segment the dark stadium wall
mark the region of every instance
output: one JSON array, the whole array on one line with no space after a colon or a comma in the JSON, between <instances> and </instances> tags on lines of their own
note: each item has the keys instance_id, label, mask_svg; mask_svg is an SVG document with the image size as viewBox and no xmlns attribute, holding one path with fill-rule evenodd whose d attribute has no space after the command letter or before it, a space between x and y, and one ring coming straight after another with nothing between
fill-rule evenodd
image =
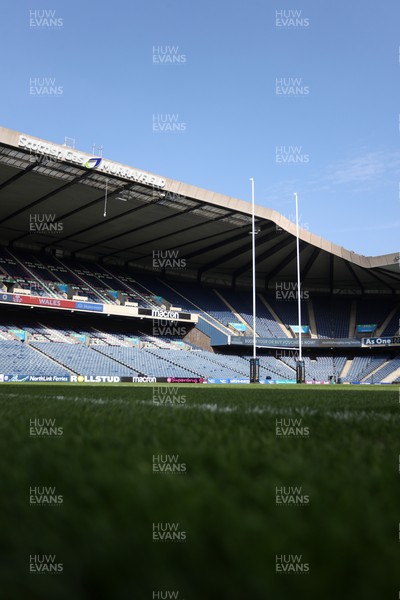
<instances>
[{"instance_id":1,"label":"dark stadium wall","mask_svg":"<svg viewBox=\"0 0 400 600\"><path fill-rule=\"evenodd\" d=\"M186 342L197 346L204 350L210 351L211 352L215 352L211 345L210 341L210 337L205 334L195 327L194 327L184 336L183 340Z\"/></svg>"}]
</instances>

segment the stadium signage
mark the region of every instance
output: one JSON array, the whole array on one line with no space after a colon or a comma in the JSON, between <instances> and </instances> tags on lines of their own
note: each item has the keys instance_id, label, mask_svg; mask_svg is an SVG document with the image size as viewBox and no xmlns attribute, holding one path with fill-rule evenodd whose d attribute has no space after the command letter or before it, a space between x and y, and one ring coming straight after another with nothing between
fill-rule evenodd
<instances>
[{"instance_id":1,"label":"stadium signage","mask_svg":"<svg viewBox=\"0 0 400 600\"><path fill-rule=\"evenodd\" d=\"M4 375L0 375L0 382L35 382L39 383L50 382L70 382L70 375L45 375L35 375L13 374L6 374Z\"/></svg>"},{"instance_id":2,"label":"stadium signage","mask_svg":"<svg viewBox=\"0 0 400 600\"><path fill-rule=\"evenodd\" d=\"M234 379L226 378L228 379L220 378L208 378L206 383L213 384L232 384L230 383L239 384L249 384L250 380L245 378L241 379Z\"/></svg>"},{"instance_id":3,"label":"stadium signage","mask_svg":"<svg viewBox=\"0 0 400 600\"><path fill-rule=\"evenodd\" d=\"M303 347L321 348L344 347L361 347L361 340L356 338L352 339L345 338L329 339L325 339L303 338L302 343ZM285 349L298 348L298 340L291 338L257 338L257 347L283 348ZM245 345L250 346L254 343L252 337L230 336L230 345Z\"/></svg>"},{"instance_id":4,"label":"stadium signage","mask_svg":"<svg viewBox=\"0 0 400 600\"><path fill-rule=\"evenodd\" d=\"M73 149L53 144L23 135L19 136L18 147L29 150L35 154L52 156L59 161L67 161L82 166L86 166L91 159L88 160L88 155L78 152ZM145 172L127 167L121 164L102 159L96 166L96 171L102 172L129 180L162 188L165 187L165 179Z\"/></svg>"},{"instance_id":5,"label":"stadium signage","mask_svg":"<svg viewBox=\"0 0 400 600\"><path fill-rule=\"evenodd\" d=\"M356 329L357 333L371 333L373 334L377 328L377 324L358 324Z\"/></svg>"},{"instance_id":6,"label":"stadium signage","mask_svg":"<svg viewBox=\"0 0 400 600\"><path fill-rule=\"evenodd\" d=\"M180 312L176 311L166 310L154 308L155 309L145 308L138 308L138 316L147 316L152 317L156 319L184 320L191 320L193 316L189 313Z\"/></svg>"},{"instance_id":7,"label":"stadium signage","mask_svg":"<svg viewBox=\"0 0 400 600\"><path fill-rule=\"evenodd\" d=\"M97 312L103 312L103 305L101 304L83 302L77 301L76 304L76 310L90 311Z\"/></svg>"},{"instance_id":8,"label":"stadium signage","mask_svg":"<svg viewBox=\"0 0 400 600\"><path fill-rule=\"evenodd\" d=\"M126 309L123 307L118 307L118 312L115 306L111 305L92 302L87 302L50 297L25 295L22 294L0 293L0 303L13 303L28 306L38 306L51 309L66 309L78 311L96 312L96 313L125 315L131 317L144 316L160 320L157 322L163 326L159 326L159 335L183 335L187 332L184 327L167 327L168 323L173 324L177 321L191 321L196 322L196 316L186 313L170 310L143 308ZM164 325L161 320L165 320Z\"/></svg>"},{"instance_id":9,"label":"stadium signage","mask_svg":"<svg viewBox=\"0 0 400 600\"><path fill-rule=\"evenodd\" d=\"M196 383L194 384L203 383L207 383L207 379L203 378L189 377L169 377L167 378L158 378L158 382L175 383Z\"/></svg>"},{"instance_id":10,"label":"stadium signage","mask_svg":"<svg viewBox=\"0 0 400 600\"><path fill-rule=\"evenodd\" d=\"M29 377L29 381L32 382L66 382L70 381L70 377L68 376L38 376L32 375L30 376Z\"/></svg>"},{"instance_id":11,"label":"stadium signage","mask_svg":"<svg viewBox=\"0 0 400 600\"><path fill-rule=\"evenodd\" d=\"M163 319L178 319L179 313L175 311L169 311L156 309L152 309L152 317L155 317Z\"/></svg>"},{"instance_id":12,"label":"stadium signage","mask_svg":"<svg viewBox=\"0 0 400 600\"><path fill-rule=\"evenodd\" d=\"M0 295L0 301L5 302L13 302L13 295L11 294L5 293Z\"/></svg>"},{"instance_id":13,"label":"stadium signage","mask_svg":"<svg viewBox=\"0 0 400 600\"><path fill-rule=\"evenodd\" d=\"M191 383L195 384L202 383L207 383L207 380L203 378L189 377L162 377L148 376L142 375L144 376L121 376L121 382L134 383ZM170 394L178 388L173 388L169 387L165 389L170 393ZM186 402L181 395L180 398L179 403ZM156 403L161 404L164 402L153 402Z\"/></svg>"},{"instance_id":14,"label":"stadium signage","mask_svg":"<svg viewBox=\"0 0 400 600\"><path fill-rule=\"evenodd\" d=\"M76 308L76 302L72 301L54 298L39 297L35 296L26 296L18 294L13 294L11 302L15 303L53 307L60 308Z\"/></svg>"},{"instance_id":15,"label":"stadium signage","mask_svg":"<svg viewBox=\"0 0 400 600\"><path fill-rule=\"evenodd\" d=\"M68 300L57 298L53 298L38 296L33 296L27 295L2 293L4 294L0 294L0 302L22 304L47 307L52 308L72 309L85 311L98 312L103 312L104 308L103 304L90 303L84 302L79 302L72 300Z\"/></svg>"},{"instance_id":16,"label":"stadium signage","mask_svg":"<svg viewBox=\"0 0 400 600\"><path fill-rule=\"evenodd\" d=\"M218 378L208 378L207 381L208 384L249 384L250 380L246 378L238 379L234 379L226 378L228 379ZM271 384L296 384L296 379L290 380L280 380L260 379L260 384L268 385Z\"/></svg>"},{"instance_id":17,"label":"stadium signage","mask_svg":"<svg viewBox=\"0 0 400 600\"><path fill-rule=\"evenodd\" d=\"M362 338L361 343L362 347L379 346L396 346L400 345L400 336L393 336L389 337L384 337L366 338Z\"/></svg>"},{"instance_id":18,"label":"stadium signage","mask_svg":"<svg viewBox=\"0 0 400 600\"><path fill-rule=\"evenodd\" d=\"M80 376L75 375L71 375L70 380L71 382L80 383L119 383L122 379L118 376L114 376L98 375L94 376L92 375L86 376L78 375Z\"/></svg>"}]
</instances>

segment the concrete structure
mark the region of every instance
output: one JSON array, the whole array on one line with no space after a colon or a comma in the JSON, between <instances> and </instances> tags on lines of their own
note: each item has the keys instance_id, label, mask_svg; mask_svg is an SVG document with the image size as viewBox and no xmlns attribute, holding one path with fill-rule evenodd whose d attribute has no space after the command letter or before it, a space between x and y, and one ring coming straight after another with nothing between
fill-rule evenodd
<instances>
[{"instance_id":1,"label":"concrete structure","mask_svg":"<svg viewBox=\"0 0 400 600\"><path fill-rule=\"evenodd\" d=\"M97 261L110 265L117 263L134 270L154 272L155 259L164 277L198 281L206 285L233 286L239 289L251 288L251 203L219 194L161 176L153 174L5 128L0 128L0 243L11 248L27 249ZM400 252L376 257L365 257L349 251L300 228L301 277L303 289L324 293L368 294L400 294ZM296 282L296 226L275 210L256 206L256 226L259 231L256 241L257 290L274 289L277 282ZM59 225L55 230L43 225L43 219Z\"/></svg>"}]
</instances>

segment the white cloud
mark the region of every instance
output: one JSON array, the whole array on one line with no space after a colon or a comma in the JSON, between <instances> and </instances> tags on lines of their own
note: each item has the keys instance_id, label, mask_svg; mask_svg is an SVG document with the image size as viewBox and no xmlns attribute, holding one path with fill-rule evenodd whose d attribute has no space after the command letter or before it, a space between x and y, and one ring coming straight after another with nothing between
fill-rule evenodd
<instances>
[{"instance_id":1,"label":"white cloud","mask_svg":"<svg viewBox=\"0 0 400 600\"><path fill-rule=\"evenodd\" d=\"M358 182L371 182L377 180L391 172L395 169L399 169L400 165L400 153L396 152L381 152L371 152L352 159L342 161L330 167L330 172L328 178L331 182L339 184Z\"/></svg>"}]
</instances>

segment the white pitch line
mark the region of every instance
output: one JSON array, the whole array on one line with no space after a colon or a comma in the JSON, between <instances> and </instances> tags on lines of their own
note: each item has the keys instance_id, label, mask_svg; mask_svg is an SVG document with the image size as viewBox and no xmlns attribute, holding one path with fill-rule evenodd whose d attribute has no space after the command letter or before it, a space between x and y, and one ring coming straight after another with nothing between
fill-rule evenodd
<instances>
[{"instance_id":1,"label":"white pitch line","mask_svg":"<svg viewBox=\"0 0 400 600\"><path fill-rule=\"evenodd\" d=\"M309 407L295 408L277 408L266 405L249 407L224 405L206 403L156 404L151 401L135 399L131 400L94 398L78 396L74 397L62 396L59 395L55 396L41 396L40 399L58 400L76 402L85 402L104 405L111 404L122 404L131 406L137 404L160 408L204 411L222 414L240 412L246 414L263 414L276 416L311 417L326 417L341 421L383 420L389 422L396 422L400 421L400 414L382 413L374 411L352 411L348 410L324 411ZM8 398L15 397L27 399L32 399L32 395L25 395L0 392L0 397L4 396Z\"/></svg>"},{"instance_id":2,"label":"white pitch line","mask_svg":"<svg viewBox=\"0 0 400 600\"><path fill-rule=\"evenodd\" d=\"M203 410L211 412L224 413L229 413L236 412L240 410L246 414L268 414L278 416L283 415L294 416L326 416L338 420L368 420L379 419L387 421L400 421L400 414L380 413L373 411L369 412L365 411L321 411L317 409L307 407L291 409L292 408L276 408L268 406L256 406L245 408L238 406L228 406L203 403L201 404L189 403L174 405L174 408ZM153 403L149 401L137 401L135 402L146 405L152 405ZM168 408L172 405L163 405Z\"/></svg>"}]
</instances>

